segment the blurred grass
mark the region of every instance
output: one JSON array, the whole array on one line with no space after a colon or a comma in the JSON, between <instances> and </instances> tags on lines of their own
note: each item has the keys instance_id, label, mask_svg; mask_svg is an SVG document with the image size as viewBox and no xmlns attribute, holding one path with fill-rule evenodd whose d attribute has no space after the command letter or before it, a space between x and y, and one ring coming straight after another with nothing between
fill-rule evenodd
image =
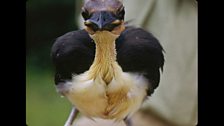
<instances>
[{"instance_id":1,"label":"blurred grass","mask_svg":"<svg viewBox=\"0 0 224 126\"><path fill-rule=\"evenodd\" d=\"M44 69L33 66L28 63L27 62L26 71L26 120L28 125L31 126L62 126L65 122L70 111L71 107L70 103L68 102L66 98L61 98L59 94L56 91L54 86L53 77L53 71L51 70Z\"/></svg>"},{"instance_id":2,"label":"blurred grass","mask_svg":"<svg viewBox=\"0 0 224 126\"><path fill-rule=\"evenodd\" d=\"M26 60L27 58L26 65L26 121L29 126L62 126L65 122L69 113L71 108L70 104L66 98L61 98L57 92L54 86L54 73L52 69L50 54L51 47L56 38L60 36L69 31L76 29L75 10L75 1L71 0L62 1L60 0L32 0L26 2Z\"/></svg>"}]
</instances>

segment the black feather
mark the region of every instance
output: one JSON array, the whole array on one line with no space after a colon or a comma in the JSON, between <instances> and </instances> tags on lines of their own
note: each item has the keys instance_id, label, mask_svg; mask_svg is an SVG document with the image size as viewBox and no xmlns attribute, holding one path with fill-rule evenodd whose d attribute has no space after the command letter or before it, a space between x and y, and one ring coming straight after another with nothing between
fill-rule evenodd
<instances>
[{"instance_id":1,"label":"black feather","mask_svg":"<svg viewBox=\"0 0 224 126\"><path fill-rule=\"evenodd\" d=\"M89 36L86 31L82 30L77 30L79 31L73 31L66 34L58 38L54 44L51 53L53 62L55 66L56 71L55 78L55 84L64 81L71 79L73 73L74 74L79 74L84 72L89 69L93 61L95 52L95 45L91 38Z\"/></svg>"},{"instance_id":2,"label":"black feather","mask_svg":"<svg viewBox=\"0 0 224 126\"><path fill-rule=\"evenodd\" d=\"M149 80L149 86L148 95L151 95L158 86L160 81L160 69L162 69L164 64L164 60L163 49L158 40L150 33L143 30L139 28L127 27L116 41L117 61L122 68L124 72L131 72L144 73L144 76ZM76 31L72 31L58 38L52 48L52 59L56 69L55 80L55 84L71 79L72 74L79 74L84 72L88 70L92 63L94 59L95 53L95 44L88 34L85 30L80 30Z\"/></svg>"},{"instance_id":3,"label":"black feather","mask_svg":"<svg viewBox=\"0 0 224 126\"><path fill-rule=\"evenodd\" d=\"M140 28L133 28L129 27L124 31L118 39L116 43L117 47L117 60L120 65L125 72L133 72L144 73L144 75L149 81L151 85L150 86L151 89L148 91L148 95L152 94L157 87L158 87L160 80L160 68L162 69L164 64L164 60L163 49L159 42L151 33L147 32Z\"/></svg>"}]
</instances>

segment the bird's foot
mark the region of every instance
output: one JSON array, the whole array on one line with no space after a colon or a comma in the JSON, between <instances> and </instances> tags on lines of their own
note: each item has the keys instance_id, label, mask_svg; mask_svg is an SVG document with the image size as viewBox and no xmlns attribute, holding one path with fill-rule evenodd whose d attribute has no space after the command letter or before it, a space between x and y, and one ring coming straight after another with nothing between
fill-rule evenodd
<instances>
[{"instance_id":1,"label":"bird's foot","mask_svg":"<svg viewBox=\"0 0 224 126\"><path fill-rule=\"evenodd\" d=\"M72 126L73 123L77 116L79 112L78 110L73 107L71 112L69 116L69 117L64 125L65 126Z\"/></svg>"},{"instance_id":2,"label":"bird's foot","mask_svg":"<svg viewBox=\"0 0 224 126\"><path fill-rule=\"evenodd\" d=\"M132 126L132 122L131 118L125 118L124 121L126 125L127 126Z\"/></svg>"}]
</instances>

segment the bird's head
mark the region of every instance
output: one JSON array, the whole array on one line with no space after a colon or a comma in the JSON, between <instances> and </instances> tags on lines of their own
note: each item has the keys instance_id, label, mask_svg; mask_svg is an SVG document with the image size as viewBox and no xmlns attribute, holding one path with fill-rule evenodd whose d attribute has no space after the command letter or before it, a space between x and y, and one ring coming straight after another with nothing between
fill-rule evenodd
<instances>
[{"instance_id":1,"label":"bird's head","mask_svg":"<svg viewBox=\"0 0 224 126\"><path fill-rule=\"evenodd\" d=\"M106 33L112 35L119 36L124 29L125 29L124 22L124 16L125 12L122 0L85 0L84 5L82 9L82 15L84 19L85 30L92 36L103 35L100 33Z\"/></svg>"}]
</instances>

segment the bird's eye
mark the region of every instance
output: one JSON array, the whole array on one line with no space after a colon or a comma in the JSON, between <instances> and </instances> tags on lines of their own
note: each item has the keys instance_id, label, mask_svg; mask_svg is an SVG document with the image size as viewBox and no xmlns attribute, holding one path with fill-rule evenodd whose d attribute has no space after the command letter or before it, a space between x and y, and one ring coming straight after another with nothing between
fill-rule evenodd
<instances>
[{"instance_id":1,"label":"bird's eye","mask_svg":"<svg viewBox=\"0 0 224 126\"><path fill-rule=\"evenodd\" d=\"M98 30L98 29L97 25L88 20L84 22L84 25L88 27L89 28L90 28L94 31Z\"/></svg>"},{"instance_id":2,"label":"bird's eye","mask_svg":"<svg viewBox=\"0 0 224 126\"><path fill-rule=\"evenodd\" d=\"M120 20L116 20L111 23L106 25L104 29L107 30L112 31L114 28L119 26L120 24L121 26L122 21Z\"/></svg>"},{"instance_id":3,"label":"bird's eye","mask_svg":"<svg viewBox=\"0 0 224 126\"><path fill-rule=\"evenodd\" d=\"M116 20L114 21L110 24L116 25L120 25L122 23L121 20Z\"/></svg>"},{"instance_id":4,"label":"bird's eye","mask_svg":"<svg viewBox=\"0 0 224 126\"><path fill-rule=\"evenodd\" d=\"M87 26L89 26L93 23L88 20L83 23Z\"/></svg>"}]
</instances>

